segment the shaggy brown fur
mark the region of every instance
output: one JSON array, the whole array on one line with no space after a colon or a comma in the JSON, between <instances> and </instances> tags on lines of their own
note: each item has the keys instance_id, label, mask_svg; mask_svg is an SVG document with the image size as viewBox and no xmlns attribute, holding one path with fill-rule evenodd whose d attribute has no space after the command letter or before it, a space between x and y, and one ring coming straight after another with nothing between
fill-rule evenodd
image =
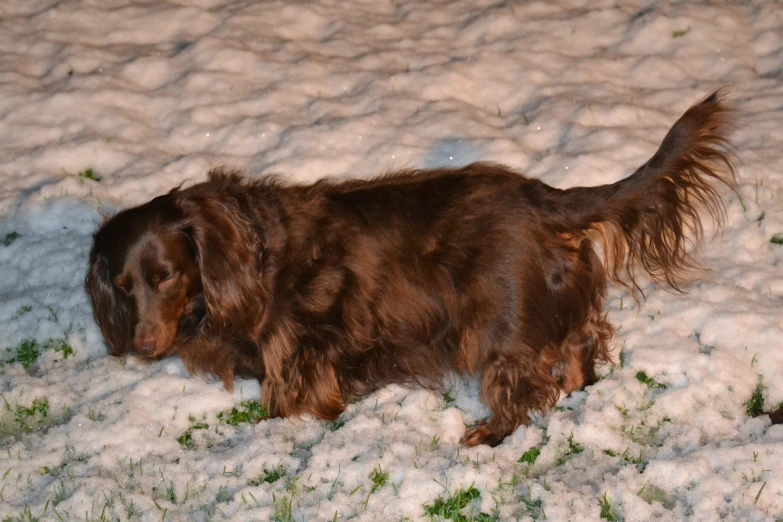
<instances>
[{"instance_id":1,"label":"shaggy brown fur","mask_svg":"<svg viewBox=\"0 0 783 522\"><path fill-rule=\"evenodd\" d=\"M291 186L274 179L249 180L225 169L213 170L206 182L171 192L109 218L95 234L86 281L95 316L113 356L132 352L149 359L179 354L191 372L217 375L230 390L235 376L257 378L262 385L263 402L272 414L284 416L312 415L330 421L344 412L347 398L364 395L391 383L436 388L452 370L481 378L481 397L493 413L488 421L466 432L464 445L497 444L529 419L528 413L552 408L562 391L569 393L595 381L595 361L608 361L612 329L602 308L608 278L623 282L638 292L634 269L639 265L655 279L679 290L686 271L696 265L685 246L702 238L698 211L701 207L720 222L724 211L716 186L734 183L735 172L727 152L730 113L717 92L688 110L669 132L655 155L631 176L610 185L559 190L498 165L480 162L460 169L407 170L368 181L322 181L306 186ZM593 249L592 236L602 237L606 267Z\"/></svg>"}]
</instances>

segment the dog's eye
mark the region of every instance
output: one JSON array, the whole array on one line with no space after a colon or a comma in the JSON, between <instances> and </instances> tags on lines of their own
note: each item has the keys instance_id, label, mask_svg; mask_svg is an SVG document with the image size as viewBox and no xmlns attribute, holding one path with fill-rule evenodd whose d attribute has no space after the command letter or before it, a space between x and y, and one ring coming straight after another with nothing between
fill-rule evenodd
<instances>
[{"instance_id":1,"label":"dog's eye","mask_svg":"<svg viewBox=\"0 0 783 522\"><path fill-rule=\"evenodd\" d=\"M169 274L165 273L160 273L152 275L151 280L151 286L155 288L157 288L162 282L167 280L170 276Z\"/></svg>"},{"instance_id":2,"label":"dog's eye","mask_svg":"<svg viewBox=\"0 0 783 522\"><path fill-rule=\"evenodd\" d=\"M179 278L179 272L168 274L157 275L153 277L153 286L158 292L162 292L166 291L175 285Z\"/></svg>"}]
</instances>

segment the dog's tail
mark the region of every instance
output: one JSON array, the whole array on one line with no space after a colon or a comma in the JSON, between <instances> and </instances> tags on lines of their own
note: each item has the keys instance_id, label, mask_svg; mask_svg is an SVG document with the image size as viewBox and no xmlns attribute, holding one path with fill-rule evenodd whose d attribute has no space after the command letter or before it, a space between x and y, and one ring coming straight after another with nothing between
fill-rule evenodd
<instances>
[{"instance_id":1,"label":"dog's tail","mask_svg":"<svg viewBox=\"0 0 783 522\"><path fill-rule=\"evenodd\" d=\"M569 231L595 229L603 235L607 270L610 277L636 291L642 292L634 279L634 266L639 265L654 279L679 291L688 271L699 266L690 251L701 244L703 230L698 211L704 208L720 228L725 218L725 208L717 188L722 184L733 189L737 177L728 136L732 128L734 111L725 104L722 91L717 91L687 110L668 132L657 152L630 176L613 184L590 188L580 187L559 191L554 226L561 224Z\"/></svg>"}]
</instances>

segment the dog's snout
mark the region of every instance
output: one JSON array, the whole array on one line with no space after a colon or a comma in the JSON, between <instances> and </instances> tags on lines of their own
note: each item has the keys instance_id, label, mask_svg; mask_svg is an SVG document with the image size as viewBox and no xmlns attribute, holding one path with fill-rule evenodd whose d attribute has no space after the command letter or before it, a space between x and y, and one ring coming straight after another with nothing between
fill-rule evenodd
<instances>
[{"instance_id":1,"label":"dog's snout","mask_svg":"<svg viewBox=\"0 0 783 522\"><path fill-rule=\"evenodd\" d=\"M139 355L146 356L152 355L155 351L156 345L156 337L153 330L145 325L139 324L136 328L133 343L134 349Z\"/></svg>"}]
</instances>

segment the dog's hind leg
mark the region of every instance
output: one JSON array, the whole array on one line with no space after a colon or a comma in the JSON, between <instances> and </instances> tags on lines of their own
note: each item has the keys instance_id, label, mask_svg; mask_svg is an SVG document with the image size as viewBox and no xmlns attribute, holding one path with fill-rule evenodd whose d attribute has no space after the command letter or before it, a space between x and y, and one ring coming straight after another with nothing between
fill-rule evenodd
<instances>
[{"instance_id":1,"label":"dog's hind leg","mask_svg":"<svg viewBox=\"0 0 783 522\"><path fill-rule=\"evenodd\" d=\"M614 330L603 315L598 312L593 312L592 316L584 325L571 331L562 344L559 351L563 361L563 373L561 377L561 388L568 395L598 381L595 370L596 362L610 362L608 342L613 335Z\"/></svg>"},{"instance_id":2,"label":"dog's hind leg","mask_svg":"<svg viewBox=\"0 0 783 522\"><path fill-rule=\"evenodd\" d=\"M561 324L563 339L557 347L551 346L545 352L549 360L555 361L559 371L561 389L568 395L598 381L595 371L596 362L610 362L609 342L615 332L603 311L603 303L606 292L606 277L604 267L593 249L590 240L581 238L578 245L578 256L573 254L565 266L568 270L561 270L561 284L556 287L549 286L553 296L553 309L566 312L571 321L565 321Z\"/></svg>"},{"instance_id":3,"label":"dog's hind leg","mask_svg":"<svg viewBox=\"0 0 783 522\"><path fill-rule=\"evenodd\" d=\"M489 355L484 364L481 385L481 398L493 413L490 419L467 431L461 443L469 447L481 444L496 446L519 426L529 423L528 413L535 411L545 411L553 406L559 396L559 385L545 364L537 363L538 357L534 356L531 365L531 358L519 352L509 353L496 352Z\"/></svg>"}]
</instances>

